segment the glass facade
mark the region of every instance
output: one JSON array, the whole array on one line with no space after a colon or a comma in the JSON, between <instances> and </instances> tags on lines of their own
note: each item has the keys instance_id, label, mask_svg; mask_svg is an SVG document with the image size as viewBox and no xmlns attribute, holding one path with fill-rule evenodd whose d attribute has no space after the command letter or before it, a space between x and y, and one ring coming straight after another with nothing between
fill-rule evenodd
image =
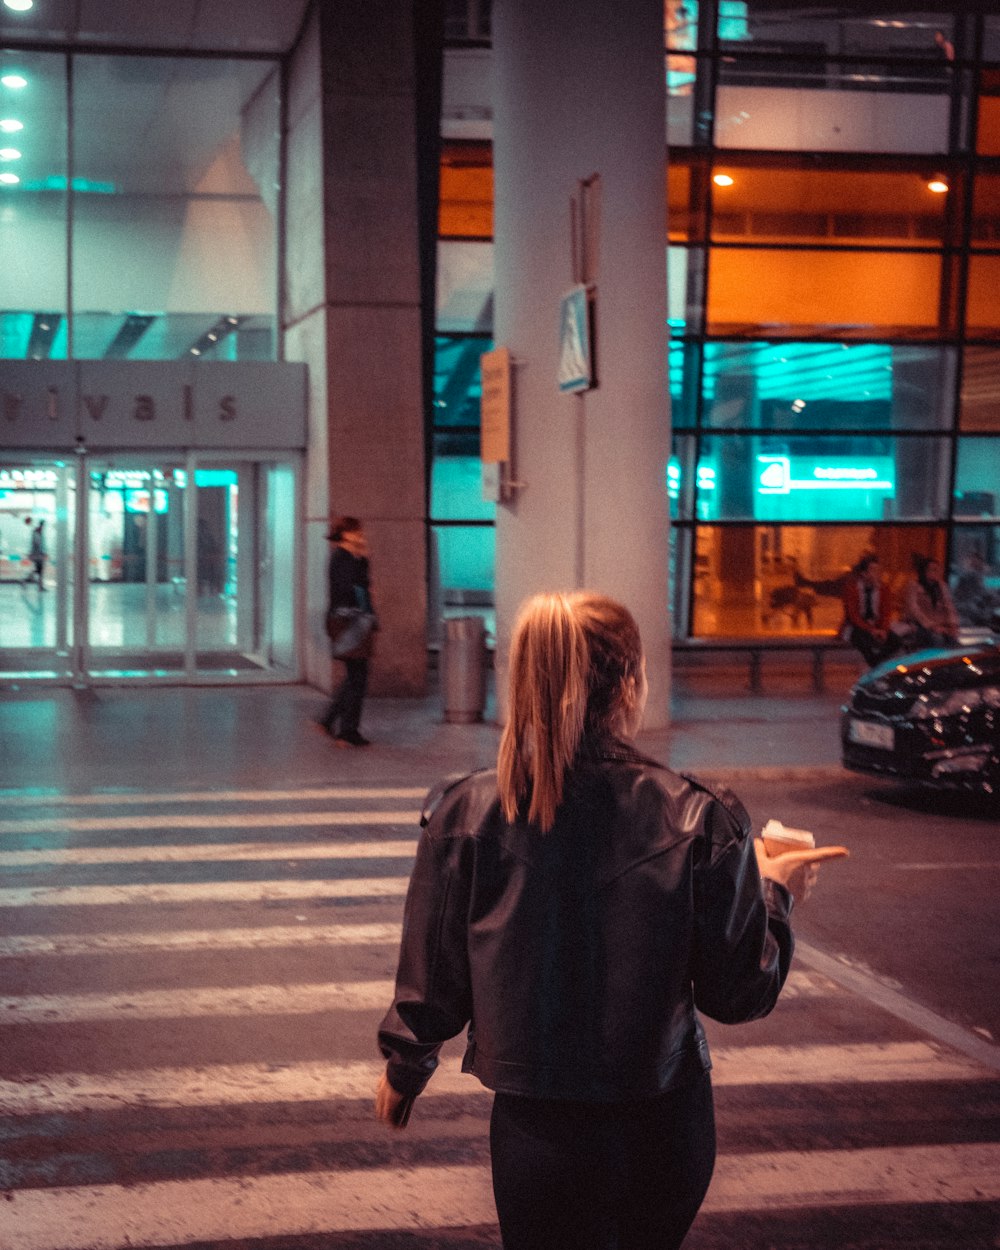
<instances>
[{"instance_id":1,"label":"glass facade","mask_svg":"<svg viewBox=\"0 0 1000 1250\"><path fill-rule=\"evenodd\" d=\"M667 116L667 269L673 450L666 472L671 509L672 612L677 636L834 632L840 619L839 580L864 551L877 550L889 575L903 585L915 551L946 559L954 585L973 572L1000 597L1000 300L1000 20L952 4L903 7L790 5L738 0L666 0L665 9ZM488 249L491 186L488 145L451 143L442 162L441 246L447 278L439 315L440 430L460 402L472 433L477 379L457 371L453 332L489 332ZM436 469L434 513L452 525L484 523L468 463L450 501Z\"/></svg>"},{"instance_id":2,"label":"glass facade","mask_svg":"<svg viewBox=\"0 0 1000 1250\"><path fill-rule=\"evenodd\" d=\"M275 61L0 51L0 244L5 269L0 304L0 359L265 360L276 359L279 70ZM108 116L128 117L109 144Z\"/></svg>"},{"instance_id":3,"label":"glass facade","mask_svg":"<svg viewBox=\"0 0 1000 1250\"><path fill-rule=\"evenodd\" d=\"M0 50L0 416L14 423L33 403L23 361L36 361L47 385L52 419L58 417L68 374L62 361L190 362L172 377L190 378L209 363L277 360L278 216L280 153L280 69L276 59ZM150 452L123 451L108 441L64 451L0 450L0 679L211 681L292 677L297 671L295 575L299 496L297 454L158 448L158 426L149 429ZM158 381L177 365L140 365L134 373L149 422L170 410ZM83 397L96 422L109 400ZM221 411L236 419L236 399L225 393ZM101 366L107 371L133 369L130 364Z\"/></svg>"}]
</instances>

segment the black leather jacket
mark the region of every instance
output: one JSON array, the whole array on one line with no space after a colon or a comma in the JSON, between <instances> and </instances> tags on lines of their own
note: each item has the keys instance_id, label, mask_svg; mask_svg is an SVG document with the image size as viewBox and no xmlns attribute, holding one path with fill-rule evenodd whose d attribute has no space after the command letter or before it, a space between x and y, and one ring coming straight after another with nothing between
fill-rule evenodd
<instances>
[{"instance_id":1,"label":"black leather jacket","mask_svg":"<svg viewBox=\"0 0 1000 1250\"><path fill-rule=\"evenodd\" d=\"M395 998L378 1031L391 1085L407 1097L419 1094L433 1073L441 1044L470 1024L463 1068L493 1090L542 1098L613 1101L657 1095L712 1066L696 1008L721 1022L742 1022L765 1015L773 1007L788 972L793 947L788 890L759 877L746 810L729 792L710 790L645 758L623 743L612 741L587 748L569 774L554 827L545 835L522 818L508 825L500 809L494 772L475 773L430 796L406 902Z\"/></svg>"}]
</instances>

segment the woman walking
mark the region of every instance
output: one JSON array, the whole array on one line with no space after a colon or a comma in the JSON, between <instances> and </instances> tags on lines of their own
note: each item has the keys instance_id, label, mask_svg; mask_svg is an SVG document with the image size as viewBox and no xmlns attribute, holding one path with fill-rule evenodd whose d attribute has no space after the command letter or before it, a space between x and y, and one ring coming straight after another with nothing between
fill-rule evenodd
<instances>
[{"instance_id":1,"label":"woman walking","mask_svg":"<svg viewBox=\"0 0 1000 1250\"><path fill-rule=\"evenodd\" d=\"M370 588L369 549L360 521L354 516L344 516L333 522L327 537L332 546L328 567L329 589L327 624L332 656L345 665L345 675L319 724L342 747L363 747L371 744L360 732L360 723L368 676L368 666L373 647L374 616Z\"/></svg>"},{"instance_id":2,"label":"woman walking","mask_svg":"<svg viewBox=\"0 0 1000 1250\"><path fill-rule=\"evenodd\" d=\"M623 606L598 594L540 595L527 603L515 628L511 651L509 713L495 771L475 773L430 795L407 899L395 999L378 1032L387 1067L376 1093L376 1114L388 1124L405 1125L413 1101L433 1074L442 1042L469 1026L464 1068L495 1093L490 1135L494 1190L504 1250L663 1250L680 1246L704 1198L715 1163L715 1131L707 1044L696 1010L728 1023L755 1019L772 1009L788 972L793 942L788 920L794 891L806 894L817 872L804 851L769 859L750 836L748 814L735 797L684 778L642 755L632 746L646 698L645 666L637 624Z\"/></svg>"}]
</instances>

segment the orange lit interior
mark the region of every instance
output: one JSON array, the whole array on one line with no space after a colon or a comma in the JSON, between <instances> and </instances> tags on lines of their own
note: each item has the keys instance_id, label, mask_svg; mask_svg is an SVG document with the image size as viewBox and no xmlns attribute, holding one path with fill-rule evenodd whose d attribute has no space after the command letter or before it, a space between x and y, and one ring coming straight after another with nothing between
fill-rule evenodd
<instances>
[{"instance_id":1,"label":"orange lit interior","mask_svg":"<svg viewBox=\"0 0 1000 1250\"><path fill-rule=\"evenodd\" d=\"M912 574L912 555L920 552L944 560L945 536L943 529L930 526L903 527L835 526L745 526L729 527L699 526L696 531L693 632L699 635L748 636L772 633L833 634L840 626L843 615L838 583L865 551L878 553L885 577L898 603ZM796 571L812 585L796 585Z\"/></svg>"},{"instance_id":2,"label":"orange lit interior","mask_svg":"<svg viewBox=\"0 0 1000 1250\"><path fill-rule=\"evenodd\" d=\"M712 334L756 332L780 325L782 335L817 325L847 331L871 328L875 334L927 332L937 326L941 268L940 255L917 253L756 250L736 248L715 248L709 264L708 321Z\"/></svg>"},{"instance_id":3,"label":"orange lit interior","mask_svg":"<svg viewBox=\"0 0 1000 1250\"><path fill-rule=\"evenodd\" d=\"M493 210L494 188L491 146L487 143L446 143L442 150L440 172L439 236L443 238L458 238L491 239L493 234Z\"/></svg>"}]
</instances>

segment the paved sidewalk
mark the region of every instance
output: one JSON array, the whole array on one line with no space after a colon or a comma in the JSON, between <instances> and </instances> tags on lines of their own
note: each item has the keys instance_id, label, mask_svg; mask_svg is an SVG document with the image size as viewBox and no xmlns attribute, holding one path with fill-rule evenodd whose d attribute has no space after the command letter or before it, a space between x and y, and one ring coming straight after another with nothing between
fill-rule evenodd
<instances>
[{"instance_id":1,"label":"paved sidewalk","mask_svg":"<svg viewBox=\"0 0 1000 1250\"><path fill-rule=\"evenodd\" d=\"M27 788L81 791L91 789L284 784L428 777L490 765L500 736L489 697L486 723L467 725L444 724L441 699L435 694L416 700L372 699L367 703L363 727L374 743L366 750L339 750L314 726L326 696L305 685L261 687L103 687L82 691L50 687L24 687L0 697L0 791ZM712 773L732 769L839 767L838 714L851 673L832 675L826 694L807 692L808 676L798 671L768 675L768 689L756 695L745 690L745 669L716 667L676 675L670 729L640 735L640 748L679 769Z\"/></svg>"}]
</instances>

